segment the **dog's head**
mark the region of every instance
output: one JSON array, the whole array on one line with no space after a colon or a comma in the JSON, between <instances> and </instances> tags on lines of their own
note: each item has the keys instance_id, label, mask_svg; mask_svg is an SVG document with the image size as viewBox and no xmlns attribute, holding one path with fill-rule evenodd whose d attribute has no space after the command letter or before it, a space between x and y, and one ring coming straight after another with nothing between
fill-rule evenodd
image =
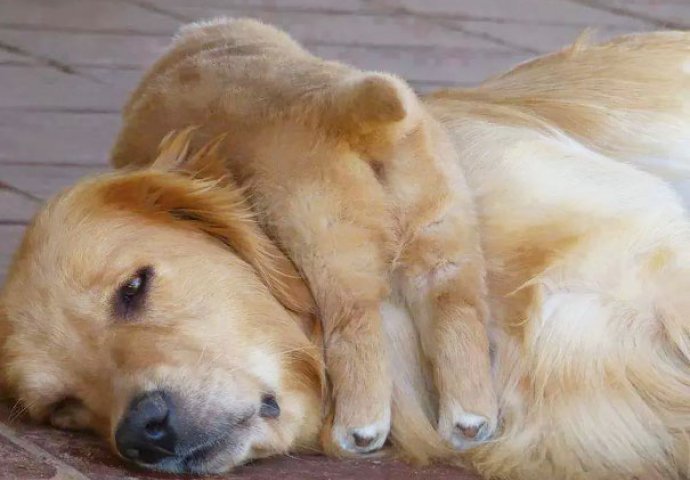
<instances>
[{"instance_id":1,"label":"dog's head","mask_svg":"<svg viewBox=\"0 0 690 480\"><path fill-rule=\"evenodd\" d=\"M108 439L120 456L152 469L176 472L219 472L249 460L282 452L316 441L321 420L322 364L312 297L291 263L254 222L241 191L225 176L201 174L193 177L180 168L185 139L169 139L160 158L151 169L110 174L86 180L51 200L34 219L12 264L0 301L0 378L5 389L22 403L31 417L61 428L95 430ZM203 161L212 170L209 147L187 162Z\"/></svg>"}]
</instances>

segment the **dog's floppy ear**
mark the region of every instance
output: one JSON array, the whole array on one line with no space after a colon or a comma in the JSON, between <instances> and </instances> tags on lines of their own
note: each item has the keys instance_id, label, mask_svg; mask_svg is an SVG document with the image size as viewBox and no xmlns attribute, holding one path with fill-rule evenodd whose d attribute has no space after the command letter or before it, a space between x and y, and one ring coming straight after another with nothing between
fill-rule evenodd
<instances>
[{"instance_id":1,"label":"dog's floppy ear","mask_svg":"<svg viewBox=\"0 0 690 480\"><path fill-rule=\"evenodd\" d=\"M167 136L161 143L160 154L149 169L130 172L111 181L106 192L108 204L121 205L140 214L166 218L204 232L222 242L253 267L269 290L286 308L300 315L305 323L304 327L310 330L315 307L312 295L293 264L268 237L257 222L245 195L245 190L237 185L225 166L221 154L222 136L203 146L194 154L188 154L193 128Z\"/></svg>"},{"instance_id":2,"label":"dog's floppy ear","mask_svg":"<svg viewBox=\"0 0 690 480\"><path fill-rule=\"evenodd\" d=\"M343 130L362 130L366 131L405 120L416 115L419 108L418 99L410 87L402 80L392 75L380 73L358 73L336 84L329 92L330 100L325 103L324 114L329 122Z\"/></svg>"}]
</instances>

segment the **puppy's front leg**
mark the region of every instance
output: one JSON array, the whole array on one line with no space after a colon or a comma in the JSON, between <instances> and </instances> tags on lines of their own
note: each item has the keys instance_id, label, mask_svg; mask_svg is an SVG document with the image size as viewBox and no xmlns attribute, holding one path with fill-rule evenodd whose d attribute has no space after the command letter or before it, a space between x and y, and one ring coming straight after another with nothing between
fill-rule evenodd
<instances>
[{"instance_id":1,"label":"puppy's front leg","mask_svg":"<svg viewBox=\"0 0 690 480\"><path fill-rule=\"evenodd\" d=\"M390 430L391 383L379 309L390 288L389 271L389 236L388 214L383 191L368 165L354 157L351 163L310 164L311 170L303 169L282 182L282 188L262 193L267 211L275 235L308 280L320 312L324 333L326 367L332 385L333 403L331 411L332 427L324 432L324 446L329 453L365 453L381 448Z\"/></svg>"}]
</instances>

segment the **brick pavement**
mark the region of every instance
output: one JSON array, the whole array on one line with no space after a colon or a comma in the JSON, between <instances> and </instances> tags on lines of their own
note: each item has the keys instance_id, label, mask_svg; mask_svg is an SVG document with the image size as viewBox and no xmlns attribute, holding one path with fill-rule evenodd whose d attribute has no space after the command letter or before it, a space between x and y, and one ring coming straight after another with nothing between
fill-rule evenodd
<instances>
[{"instance_id":1,"label":"brick pavement","mask_svg":"<svg viewBox=\"0 0 690 480\"><path fill-rule=\"evenodd\" d=\"M671 28L690 29L690 0L0 0L0 282L25 225L41 201L81 177L107 169L106 155L119 124L119 108L144 69L164 50L172 33L182 23L219 14L256 17L285 28L316 54L367 68L396 72L409 80L419 92L450 85L472 85L527 58L559 48L573 40L585 27L596 27L603 38L626 32ZM69 478L161 478L126 469L93 437L50 431L16 420L8 421L8 408L0 406L0 479ZM312 457L296 458L286 457L247 467L237 474L243 478L328 479L362 478L471 479L472 475L451 469L417 470L396 463L372 461L340 462Z\"/></svg>"}]
</instances>

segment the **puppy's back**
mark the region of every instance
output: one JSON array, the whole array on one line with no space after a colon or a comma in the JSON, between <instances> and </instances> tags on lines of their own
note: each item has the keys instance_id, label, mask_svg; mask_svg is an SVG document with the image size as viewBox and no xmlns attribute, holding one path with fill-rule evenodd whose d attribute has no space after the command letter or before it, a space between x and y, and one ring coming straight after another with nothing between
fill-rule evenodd
<instances>
[{"instance_id":1,"label":"puppy's back","mask_svg":"<svg viewBox=\"0 0 690 480\"><path fill-rule=\"evenodd\" d=\"M302 114L295 106L305 104L302 100L327 86L337 83L350 68L335 62L328 62L312 56L284 32L255 20L220 18L185 26L178 33L168 51L150 68L130 97L123 111L124 125L110 157L115 167L149 164L155 157L158 143L170 131L183 129L191 125L202 126L196 137L201 144L222 133L233 135L249 135L278 116Z\"/></svg>"}]
</instances>

